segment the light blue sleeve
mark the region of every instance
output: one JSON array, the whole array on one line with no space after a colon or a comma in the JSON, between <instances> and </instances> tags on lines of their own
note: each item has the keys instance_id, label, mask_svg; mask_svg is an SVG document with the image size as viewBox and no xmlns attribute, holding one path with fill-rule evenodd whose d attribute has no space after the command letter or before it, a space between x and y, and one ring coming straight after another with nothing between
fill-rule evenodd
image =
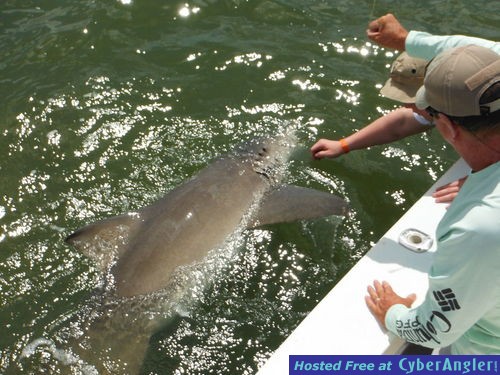
<instances>
[{"instance_id":1,"label":"light blue sleeve","mask_svg":"<svg viewBox=\"0 0 500 375\"><path fill-rule=\"evenodd\" d=\"M413 115L416 120L422 125L427 126L433 126L433 123L425 118L425 117L418 113L414 112L413 111Z\"/></svg>"},{"instance_id":2,"label":"light blue sleeve","mask_svg":"<svg viewBox=\"0 0 500 375\"><path fill-rule=\"evenodd\" d=\"M410 31L406 39L405 44L406 51L409 55L426 60L430 60L441 52L450 48L473 44L488 48L500 55L500 43L480 38L461 35L441 36L418 31Z\"/></svg>"},{"instance_id":3,"label":"light blue sleeve","mask_svg":"<svg viewBox=\"0 0 500 375\"><path fill-rule=\"evenodd\" d=\"M429 288L424 301L420 306L410 309L403 305L394 305L387 312L385 322L387 329L409 342L432 348L445 347L466 336L467 340L460 340L463 353L457 354L469 354L479 351L492 350L484 347L491 344L486 340L479 321L496 309L500 295L498 287L500 281L498 239L498 235L490 233L472 233L467 228L454 227L441 238L429 276ZM495 338L500 336L498 317L492 322L485 322L491 325L490 331ZM477 219L484 216L484 210L478 209L471 219ZM498 338L493 352L499 352ZM498 225L498 219L493 218L494 223Z\"/></svg>"}]
</instances>

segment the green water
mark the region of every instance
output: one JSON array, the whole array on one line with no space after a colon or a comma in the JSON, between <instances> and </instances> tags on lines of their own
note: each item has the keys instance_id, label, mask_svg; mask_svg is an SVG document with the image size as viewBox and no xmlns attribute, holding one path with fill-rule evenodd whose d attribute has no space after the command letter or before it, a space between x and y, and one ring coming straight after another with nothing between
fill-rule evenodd
<instances>
[{"instance_id":1,"label":"green water","mask_svg":"<svg viewBox=\"0 0 500 375\"><path fill-rule=\"evenodd\" d=\"M204 0L185 2L150 0L39 0L3 0L0 4L0 332L0 374L61 373L66 369L54 356L48 345L30 345L43 340L65 350L65 331L88 320L88 301L101 276L90 261L62 242L65 236L87 223L147 205L240 142L273 133L286 120L298 120L300 145L289 164L288 182L335 193L350 201L352 212L346 219L284 224L244 233L233 247L212 256L195 270L195 286L166 310L150 303L138 306L168 314L168 321L151 339L141 372L164 374L252 374L339 279L457 158L435 132L328 161L312 161L307 150L318 137L342 137L394 107L394 103L379 96L378 89L385 80L394 54L367 42L364 29L371 18L392 11L409 28L445 33L463 33L499 40L500 3L489 1L438 1Z\"/></svg>"}]
</instances>

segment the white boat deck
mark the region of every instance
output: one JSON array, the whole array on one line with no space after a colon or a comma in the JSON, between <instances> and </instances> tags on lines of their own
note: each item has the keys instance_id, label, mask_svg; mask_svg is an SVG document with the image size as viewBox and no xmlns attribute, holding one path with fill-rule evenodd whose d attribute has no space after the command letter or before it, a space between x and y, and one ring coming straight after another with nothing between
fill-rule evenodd
<instances>
[{"instance_id":1,"label":"white boat deck","mask_svg":"<svg viewBox=\"0 0 500 375\"><path fill-rule=\"evenodd\" d=\"M259 371L257 375L271 375L288 374L289 355L334 355L350 354L362 355L385 354L398 354L405 346L405 342L380 327L365 305L366 288L376 279L388 281L397 293L404 296L415 292L418 298L415 304L421 303L428 287L427 273L432 261L432 255L435 250L435 240L429 251L420 253L410 250L399 244L398 240L401 233L407 229L413 228L425 233L434 238L435 230L446 210L447 204L436 204L432 195L436 188L466 175L471 170L461 158L422 196L355 266L351 269L310 313L282 344Z\"/></svg>"}]
</instances>

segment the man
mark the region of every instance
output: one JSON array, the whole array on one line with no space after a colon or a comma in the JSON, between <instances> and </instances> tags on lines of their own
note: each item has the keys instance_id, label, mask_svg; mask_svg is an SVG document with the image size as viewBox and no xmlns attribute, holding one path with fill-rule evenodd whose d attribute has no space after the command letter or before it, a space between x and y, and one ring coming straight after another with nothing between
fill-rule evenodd
<instances>
[{"instance_id":1,"label":"man","mask_svg":"<svg viewBox=\"0 0 500 375\"><path fill-rule=\"evenodd\" d=\"M451 48L473 44L485 47L494 51L500 55L500 43L480 38L461 35L433 35L426 32L414 31L407 31L396 18L393 14L389 13L369 23L367 31L367 35L371 40L384 47L396 49L407 52L412 57L430 60L440 53ZM464 177L437 189L433 196L437 202L451 202L457 194L467 177ZM418 128L418 122L414 121L406 126L409 129L414 128Z\"/></svg>"},{"instance_id":2,"label":"man","mask_svg":"<svg viewBox=\"0 0 500 375\"><path fill-rule=\"evenodd\" d=\"M450 143L471 167L473 172L464 185L436 229L437 248L429 275L429 289L422 304L415 308L410 308L417 296L399 297L388 283L375 281L373 286L368 287L367 305L380 324L407 341L433 348L442 348L450 345L451 354L500 354L500 137L500 55L483 47L470 45L449 50L437 56L428 66L423 88L417 93L417 107L426 109L433 117L436 127L445 140Z\"/></svg>"},{"instance_id":3,"label":"man","mask_svg":"<svg viewBox=\"0 0 500 375\"><path fill-rule=\"evenodd\" d=\"M402 50L406 49L407 55L400 55L391 68L391 77L402 78L402 85L408 84L403 80L409 76L405 70L413 66L418 75L424 67L423 61L431 59L441 52L450 48L471 44L480 45L500 53L500 44L489 40L461 35L443 36L436 36L425 32L413 31L408 32L391 13L369 23L367 34L369 38L382 46ZM425 118L421 117L412 105L414 98L404 100L400 97L393 98L381 89L381 94L406 104L405 106L377 119L359 131L339 140L319 139L311 148L311 153L314 159L334 158L354 150L363 149L371 146L389 143L428 130ZM468 176L436 189L433 195L437 203L451 202L455 197ZM397 70L397 66L404 68ZM416 112L411 112L411 107Z\"/></svg>"},{"instance_id":4,"label":"man","mask_svg":"<svg viewBox=\"0 0 500 375\"><path fill-rule=\"evenodd\" d=\"M376 145L386 144L427 130L431 124L426 113L420 114L414 105L417 91L423 83L424 74L427 61L422 59L414 58L403 52L393 63L390 70L390 77L380 91L383 96L404 104L405 106L397 109L381 117L369 124L359 131L339 140L319 139L311 148L311 152L314 159L335 158L351 151L363 149Z\"/></svg>"}]
</instances>

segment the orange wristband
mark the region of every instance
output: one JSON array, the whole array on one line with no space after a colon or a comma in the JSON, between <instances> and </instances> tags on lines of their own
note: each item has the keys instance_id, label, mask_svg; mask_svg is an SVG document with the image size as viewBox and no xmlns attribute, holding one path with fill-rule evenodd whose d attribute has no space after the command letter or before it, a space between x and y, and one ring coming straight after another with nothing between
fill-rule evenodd
<instances>
[{"instance_id":1,"label":"orange wristband","mask_svg":"<svg viewBox=\"0 0 500 375\"><path fill-rule=\"evenodd\" d=\"M340 142L341 147L344 152L344 153L348 153L350 152L350 148L347 142L343 137L339 142Z\"/></svg>"}]
</instances>

